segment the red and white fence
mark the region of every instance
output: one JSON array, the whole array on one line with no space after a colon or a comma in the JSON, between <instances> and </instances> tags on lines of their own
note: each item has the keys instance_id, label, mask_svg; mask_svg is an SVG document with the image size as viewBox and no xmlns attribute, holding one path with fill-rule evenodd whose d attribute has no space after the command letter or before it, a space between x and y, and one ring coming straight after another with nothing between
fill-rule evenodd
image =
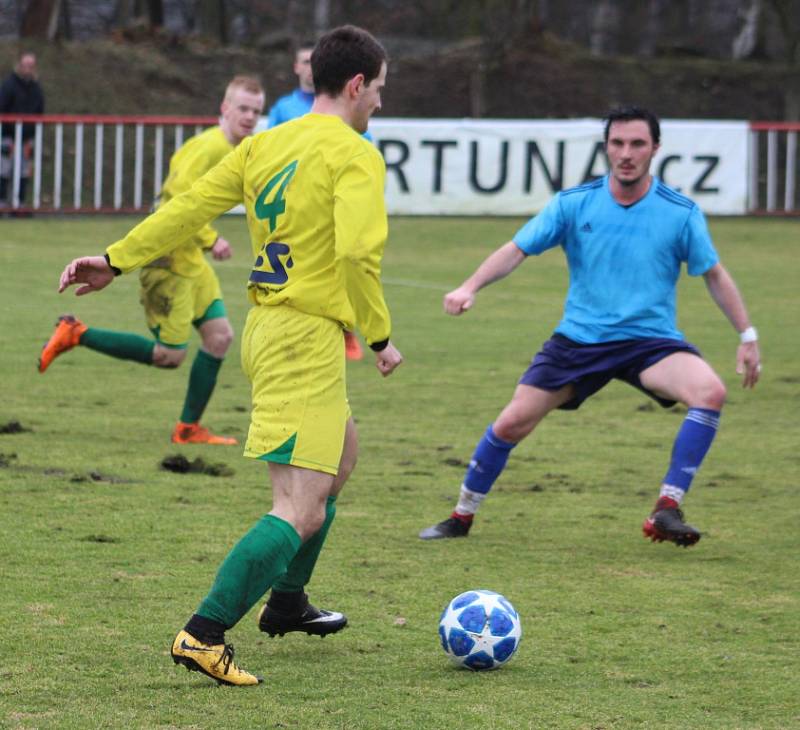
<instances>
[{"instance_id":1,"label":"red and white fence","mask_svg":"<svg viewBox=\"0 0 800 730\"><path fill-rule=\"evenodd\" d=\"M800 122L752 122L750 126L750 148L748 156L750 165L748 189L749 195L748 204L749 212L773 215L800 215L800 203L797 197L798 160L797 145Z\"/></svg>"},{"instance_id":2,"label":"red and white fence","mask_svg":"<svg viewBox=\"0 0 800 730\"><path fill-rule=\"evenodd\" d=\"M218 122L217 117L70 115L20 115L0 114L0 138L3 142L3 175L6 179L7 205L19 211L97 213L147 211L159 193L170 157L187 138ZM23 133L24 126L32 126L33 132L26 143ZM28 188L24 200L21 194L23 187Z\"/></svg>"},{"instance_id":3,"label":"red and white fence","mask_svg":"<svg viewBox=\"0 0 800 730\"><path fill-rule=\"evenodd\" d=\"M387 162L387 206L390 213L528 214L557 189L582 181L569 179L604 172L598 120L537 121L479 120L405 120L377 119L369 128ZM145 213L159 194L171 155L192 135L219 122L217 117L69 115L16 115L0 114L0 137L3 148L1 171L7 198L0 205L20 212L75 213ZM665 121L662 130L662 149L654 164L666 183L692 196L709 213L800 215L797 186L798 168L797 140L800 122L754 122L748 123ZM686 130L699 125L712 140L726 138L727 142L696 147L698 134ZM729 194L736 181L742 193Z\"/></svg>"}]
</instances>

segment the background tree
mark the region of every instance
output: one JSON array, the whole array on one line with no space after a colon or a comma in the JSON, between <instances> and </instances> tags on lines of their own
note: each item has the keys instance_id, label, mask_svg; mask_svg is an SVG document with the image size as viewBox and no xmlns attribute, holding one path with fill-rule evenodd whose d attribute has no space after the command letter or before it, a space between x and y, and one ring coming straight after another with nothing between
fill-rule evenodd
<instances>
[{"instance_id":1,"label":"background tree","mask_svg":"<svg viewBox=\"0 0 800 730\"><path fill-rule=\"evenodd\" d=\"M768 0L768 4L777 19L777 27L783 40L783 58L789 68L789 73L785 90L785 119L790 120L800 120L800 2L796 0Z\"/></svg>"},{"instance_id":2,"label":"background tree","mask_svg":"<svg viewBox=\"0 0 800 730\"><path fill-rule=\"evenodd\" d=\"M113 26L124 29L133 26L145 24L152 30L164 26L164 9L163 0L116 0L113 19Z\"/></svg>"},{"instance_id":3,"label":"background tree","mask_svg":"<svg viewBox=\"0 0 800 730\"><path fill-rule=\"evenodd\" d=\"M27 38L38 38L46 40L52 40L57 36L62 1L66 3L66 0L29 0L27 6L23 11L19 36Z\"/></svg>"},{"instance_id":4,"label":"background tree","mask_svg":"<svg viewBox=\"0 0 800 730\"><path fill-rule=\"evenodd\" d=\"M197 14L196 31L202 35L215 40L223 44L227 44L229 35L227 26L228 22L228 15L225 0L199 0L197 8Z\"/></svg>"}]
</instances>

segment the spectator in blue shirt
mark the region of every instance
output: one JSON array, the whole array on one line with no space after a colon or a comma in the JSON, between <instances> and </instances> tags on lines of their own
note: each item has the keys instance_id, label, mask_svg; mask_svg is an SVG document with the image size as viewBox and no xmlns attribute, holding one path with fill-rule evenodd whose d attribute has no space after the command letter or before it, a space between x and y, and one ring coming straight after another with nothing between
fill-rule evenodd
<instances>
[{"instance_id":1,"label":"spectator in blue shirt","mask_svg":"<svg viewBox=\"0 0 800 730\"><path fill-rule=\"evenodd\" d=\"M303 115L310 111L314 98L314 89L311 65L311 55L315 44L303 42L296 50L293 71L297 75L299 86L289 94L279 98L270 109L268 119L268 127L271 128L290 120Z\"/></svg>"}]
</instances>

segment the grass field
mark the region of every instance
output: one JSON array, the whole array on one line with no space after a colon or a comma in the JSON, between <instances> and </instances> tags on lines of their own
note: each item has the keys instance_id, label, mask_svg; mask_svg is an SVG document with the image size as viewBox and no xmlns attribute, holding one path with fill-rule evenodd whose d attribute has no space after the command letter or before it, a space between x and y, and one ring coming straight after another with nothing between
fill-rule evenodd
<instances>
[{"instance_id":1,"label":"grass field","mask_svg":"<svg viewBox=\"0 0 800 730\"><path fill-rule=\"evenodd\" d=\"M518 220L402 219L392 221L384 271L396 342L407 362L385 381L368 360L347 366L351 402L360 430L361 460L340 500L337 518L309 589L313 602L348 613L351 627L324 641L294 634L275 641L258 632L252 611L230 634L242 666L266 676L266 684L245 691L222 687L171 664L169 643L205 593L226 550L271 504L265 465L241 458L241 448L173 447L167 439L181 407L188 369L161 371L111 359L80 348L58 360L43 377L35 369L37 354L59 312L72 311L94 326L145 332L134 276L124 277L102 294L77 299L55 293L60 268L74 256L100 251L130 228L133 218L0 221L2 372L0 424L18 421L25 431L0 435L0 577L0 728L274 728L298 730L410 728L800 728L800 570L798 566L798 443L800 224L785 220L714 220L711 225L719 251L744 293L763 342L764 377L754 392L742 391L733 370L737 336L708 297L701 280L683 279L680 290L680 325L729 385L729 398L719 435L686 503L688 518L706 534L692 550L645 542L639 528L656 495L682 412L657 409L630 387L613 383L576 413L556 412L516 451L466 540L422 543L418 530L449 515L473 444L513 391L515 381L559 318L567 278L561 255L552 251L481 294L475 310L457 320L441 314L441 297L518 228ZM439 613L454 594L480 586L503 592L521 613L524 636L518 655L499 672L475 674L453 667L440 648L436 632ZM245 437L250 393L238 364L237 340L205 420L218 431ZM232 323L240 332L247 307L243 287L251 263L242 221L226 218L220 228L238 247L235 259L218 266ZM163 457L178 453L228 465L229 476L172 473L158 469Z\"/></svg>"}]
</instances>

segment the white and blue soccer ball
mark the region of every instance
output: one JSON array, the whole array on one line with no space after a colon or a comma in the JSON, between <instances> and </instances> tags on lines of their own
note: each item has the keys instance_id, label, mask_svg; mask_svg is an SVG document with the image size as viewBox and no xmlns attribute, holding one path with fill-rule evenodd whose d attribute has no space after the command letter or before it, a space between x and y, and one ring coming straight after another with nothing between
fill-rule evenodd
<instances>
[{"instance_id":1,"label":"white and blue soccer ball","mask_svg":"<svg viewBox=\"0 0 800 730\"><path fill-rule=\"evenodd\" d=\"M474 670L496 669L506 663L516 652L522 636L521 622L517 612L509 601L499 593L480 589L465 592L453 598L441 614L439 625L439 636L443 649L456 664Z\"/></svg>"}]
</instances>

